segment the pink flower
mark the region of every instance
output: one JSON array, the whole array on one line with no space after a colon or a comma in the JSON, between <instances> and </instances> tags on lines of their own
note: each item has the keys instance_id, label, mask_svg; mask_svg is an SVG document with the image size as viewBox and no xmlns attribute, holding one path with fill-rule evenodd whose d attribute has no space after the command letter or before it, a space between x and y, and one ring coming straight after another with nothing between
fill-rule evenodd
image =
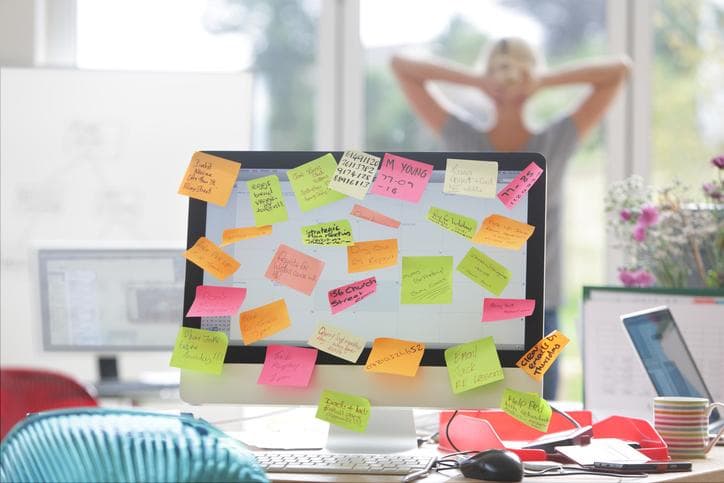
<instances>
[{"instance_id":1,"label":"pink flower","mask_svg":"<svg viewBox=\"0 0 724 483\"><path fill-rule=\"evenodd\" d=\"M630 271L626 269L619 269L619 279L626 287L630 287L636 285L636 278L633 271Z\"/></svg>"},{"instance_id":2,"label":"pink flower","mask_svg":"<svg viewBox=\"0 0 724 483\"><path fill-rule=\"evenodd\" d=\"M653 274L644 269L640 269L634 273L635 282L637 286L642 287L649 287L653 286L655 282L655 278Z\"/></svg>"},{"instance_id":3,"label":"pink flower","mask_svg":"<svg viewBox=\"0 0 724 483\"><path fill-rule=\"evenodd\" d=\"M632 215L631 211L627 209L624 209L620 211L620 219L623 221L628 221L631 219Z\"/></svg>"},{"instance_id":4,"label":"pink flower","mask_svg":"<svg viewBox=\"0 0 724 483\"><path fill-rule=\"evenodd\" d=\"M637 222L645 227L651 226L657 223L659 215L658 209L651 205L646 205L642 207L641 216Z\"/></svg>"},{"instance_id":5,"label":"pink flower","mask_svg":"<svg viewBox=\"0 0 724 483\"><path fill-rule=\"evenodd\" d=\"M710 161L716 167L720 169L724 169L724 155L720 155L715 157Z\"/></svg>"},{"instance_id":6,"label":"pink flower","mask_svg":"<svg viewBox=\"0 0 724 483\"><path fill-rule=\"evenodd\" d=\"M635 227L633 231L633 237L635 240L639 242L643 242L646 238L646 226L642 225L639 221Z\"/></svg>"},{"instance_id":7,"label":"pink flower","mask_svg":"<svg viewBox=\"0 0 724 483\"><path fill-rule=\"evenodd\" d=\"M716 184L710 182L706 183L702 186L704 192L706 196L718 201L722 198L722 194L719 190Z\"/></svg>"}]
</instances>

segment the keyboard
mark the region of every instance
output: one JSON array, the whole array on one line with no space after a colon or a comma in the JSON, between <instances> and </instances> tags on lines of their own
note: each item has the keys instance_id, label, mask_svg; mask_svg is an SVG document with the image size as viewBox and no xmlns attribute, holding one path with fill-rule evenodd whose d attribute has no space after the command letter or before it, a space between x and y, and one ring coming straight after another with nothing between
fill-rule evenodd
<instances>
[{"instance_id":1,"label":"keyboard","mask_svg":"<svg viewBox=\"0 0 724 483\"><path fill-rule=\"evenodd\" d=\"M348 454L315 452L276 451L272 452L253 452L254 456L267 473L323 473L356 474L405 475L413 471L427 468L433 464L435 457L431 456L403 454Z\"/></svg>"}]
</instances>

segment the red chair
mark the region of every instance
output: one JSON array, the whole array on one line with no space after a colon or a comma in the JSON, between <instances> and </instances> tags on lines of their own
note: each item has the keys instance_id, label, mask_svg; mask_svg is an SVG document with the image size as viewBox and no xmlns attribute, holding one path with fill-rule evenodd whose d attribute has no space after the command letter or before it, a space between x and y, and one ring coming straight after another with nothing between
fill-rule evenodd
<instances>
[{"instance_id":1,"label":"red chair","mask_svg":"<svg viewBox=\"0 0 724 483\"><path fill-rule=\"evenodd\" d=\"M0 369L0 441L14 425L28 414L51 409L98 406L97 401L84 387L74 380L62 374L50 371L31 369Z\"/></svg>"}]
</instances>

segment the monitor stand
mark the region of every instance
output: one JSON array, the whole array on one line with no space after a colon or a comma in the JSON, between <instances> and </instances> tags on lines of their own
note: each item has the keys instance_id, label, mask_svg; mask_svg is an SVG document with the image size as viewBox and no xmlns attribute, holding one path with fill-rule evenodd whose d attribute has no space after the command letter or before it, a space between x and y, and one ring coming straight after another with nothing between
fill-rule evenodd
<instances>
[{"instance_id":1,"label":"monitor stand","mask_svg":"<svg viewBox=\"0 0 724 483\"><path fill-rule=\"evenodd\" d=\"M402 452L417 449L417 438L413 410L409 408L371 408L368 426L364 432L353 431L330 424L327 442L325 448L329 451L335 453L358 453L381 454Z\"/></svg>"}]
</instances>

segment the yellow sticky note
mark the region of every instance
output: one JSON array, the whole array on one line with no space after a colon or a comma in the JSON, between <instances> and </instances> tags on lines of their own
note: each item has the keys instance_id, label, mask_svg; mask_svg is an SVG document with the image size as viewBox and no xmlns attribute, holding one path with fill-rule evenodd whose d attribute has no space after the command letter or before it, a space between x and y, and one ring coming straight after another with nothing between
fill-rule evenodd
<instances>
[{"instance_id":1,"label":"yellow sticky note","mask_svg":"<svg viewBox=\"0 0 724 483\"><path fill-rule=\"evenodd\" d=\"M223 230L222 239L220 246L226 246L233 243L244 240L264 236L271 235L272 231L272 225L266 225L262 226L258 226L235 228Z\"/></svg>"},{"instance_id":2,"label":"yellow sticky note","mask_svg":"<svg viewBox=\"0 0 724 483\"><path fill-rule=\"evenodd\" d=\"M241 165L237 162L200 152L196 152L192 157L181 184L177 193L222 206L226 206Z\"/></svg>"},{"instance_id":3,"label":"yellow sticky note","mask_svg":"<svg viewBox=\"0 0 724 483\"><path fill-rule=\"evenodd\" d=\"M569 343L569 339L562 333L556 329L539 341L515 363L536 381L541 381L544 375L558 357L565 346Z\"/></svg>"},{"instance_id":4,"label":"yellow sticky note","mask_svg":"<svg viewBox=\"0 0 724 483\"><path fill-rule=\"evenodd\" d=\"M473 242L507 249L520 250L525 243L533 234L535 227L501 215L496 214L485 218L478 231L473 237Z\"/></svg>"},{"instance_id":5,"label":"yellow sticky note","mask_svg":"<svg viewBox=\"0 0 724 483\"><path fill-rule=\"evenodd\" d=\"M308 345L353 363L355 364L365 347L366 340L340 328L324 322L319 322L314 332L308 341Z\"/></svg>"},{"instance_id":6,"label":"yellow sticky note","mask_svg":"<svg viewBox=\"0 0 724 483\"><path fill-rule=\"evenodd\" d=\"M223 332L211 331L186 327L181 327L176 339L169 366L212 374L221 374L228 343L227 335Z\"/></svg>"},{"instance_id":7,"label":"yellow sticky note","mask_svg":"<svg viewBox=\"0 0 724 483\"><path fill-rule=\"evenodd\" d=\"M323 390L319 402L316 414L316 418L326 421L330 423L353 431L364 432L368 424L369 420L371 406L369 400L363 397L355 396L339 392L328 390Z\"/></svg>"},{"instance_id":8,"label":"yellow sticky note","mask_svg":"<svg viewBox=\"0 0 724 483\"><path fill-rule=\"evenodd\" d=\"M376 338L374 342L365 366L365 371L401 375L411 377L415 376L420 364L426 346L422 343L391 338Z\"/></svg>"},{"instance_id":9,"label":"yellow sticky note","mask_svg":"<svg viewBox=\"0 0 724 483\"><path fill-rule=\"evenodd\" d=\"M446 193L471 196L483 198L494 198L496 194L497 179L498 173L498 163L494 161L485 161L458 159L451 159L447 159L443 190Z\"/></svg>"},{"instance_id":10,"label":"yellow sticky note","mask_svg":"<svg viewBox=\"0 0 724 483\"><path fill-rule=\"evenodd\" d=\"M501 294L509 282L512 275L510 271L504 266L472 246L458 265L456 269L465 275L479 285L497 296Z\"/></svg>"},{"instance_id":11,"label":"yellow sticky note","mask_svg":"<svg viewBox=\"0 0 724 483\"><path fill-rule=\"evenodd\" d=\"M348 272L352 273L366 271L388 267L396 265L398 254L398 244L397 239L374 240L373 241L357 242L353 245L347 247L348 263Z\"/></svg>"},{"instance_id":12,"label":"yellow sticky note","mask_svg":"<svg viewBox=\"0 0 724 483\"><path fill-rule=\"evenodd\" d=\"M205 237L200 237L194 245L194 246L184 253L185 258L189 260L222 281L235 272L240 267L240 263L232 257L224 252L221 248Z\"/></svg>"},{"instance_id":13,"label":"yellow sticky note","mask_svg":"<svg viewBox=\"0 0 724 483\"><path fill-rule=\"evenodd\" d=\"M290 326L291 324L286 303L284 299L280 299L271 303L240 313L239 318L240 329L244 344L248 345L272 335Z\"/></svg>"},{"instance_id":14,"label":"yellow sticky note","mask_svg":"<svg viewBox=\"0 0 724 483\"><path fill-rule=\"evenodd\" d=\"M452 389L455 394L504 379L504 376L493 337L489 336L481 339L451 347L445 350L444 355Z\"/></svg>"},{"instance_id":15,"label":"yellow sticky note","mask_svg":"<svg viewBox=\"0 0 724 483\"><path fill-rule=\"evenodd\" d=\"M477 224L475 219L436 207L430 207L427 216L428 220L452 232L469 239L474 235Z\"/></svg>"},{"instance_id":16,"label":"yellow sticky note","mask_svg":"<svg viewBox=\"0 0 724 483\"><path fill-rule=\"evenodd\" d=\"M504 391L500 406L503 411L524 424L540 431L547 432L552 414L552 410L549 404L536 393L521 392L506 388Z\"/></svg>"}]
</instances>

